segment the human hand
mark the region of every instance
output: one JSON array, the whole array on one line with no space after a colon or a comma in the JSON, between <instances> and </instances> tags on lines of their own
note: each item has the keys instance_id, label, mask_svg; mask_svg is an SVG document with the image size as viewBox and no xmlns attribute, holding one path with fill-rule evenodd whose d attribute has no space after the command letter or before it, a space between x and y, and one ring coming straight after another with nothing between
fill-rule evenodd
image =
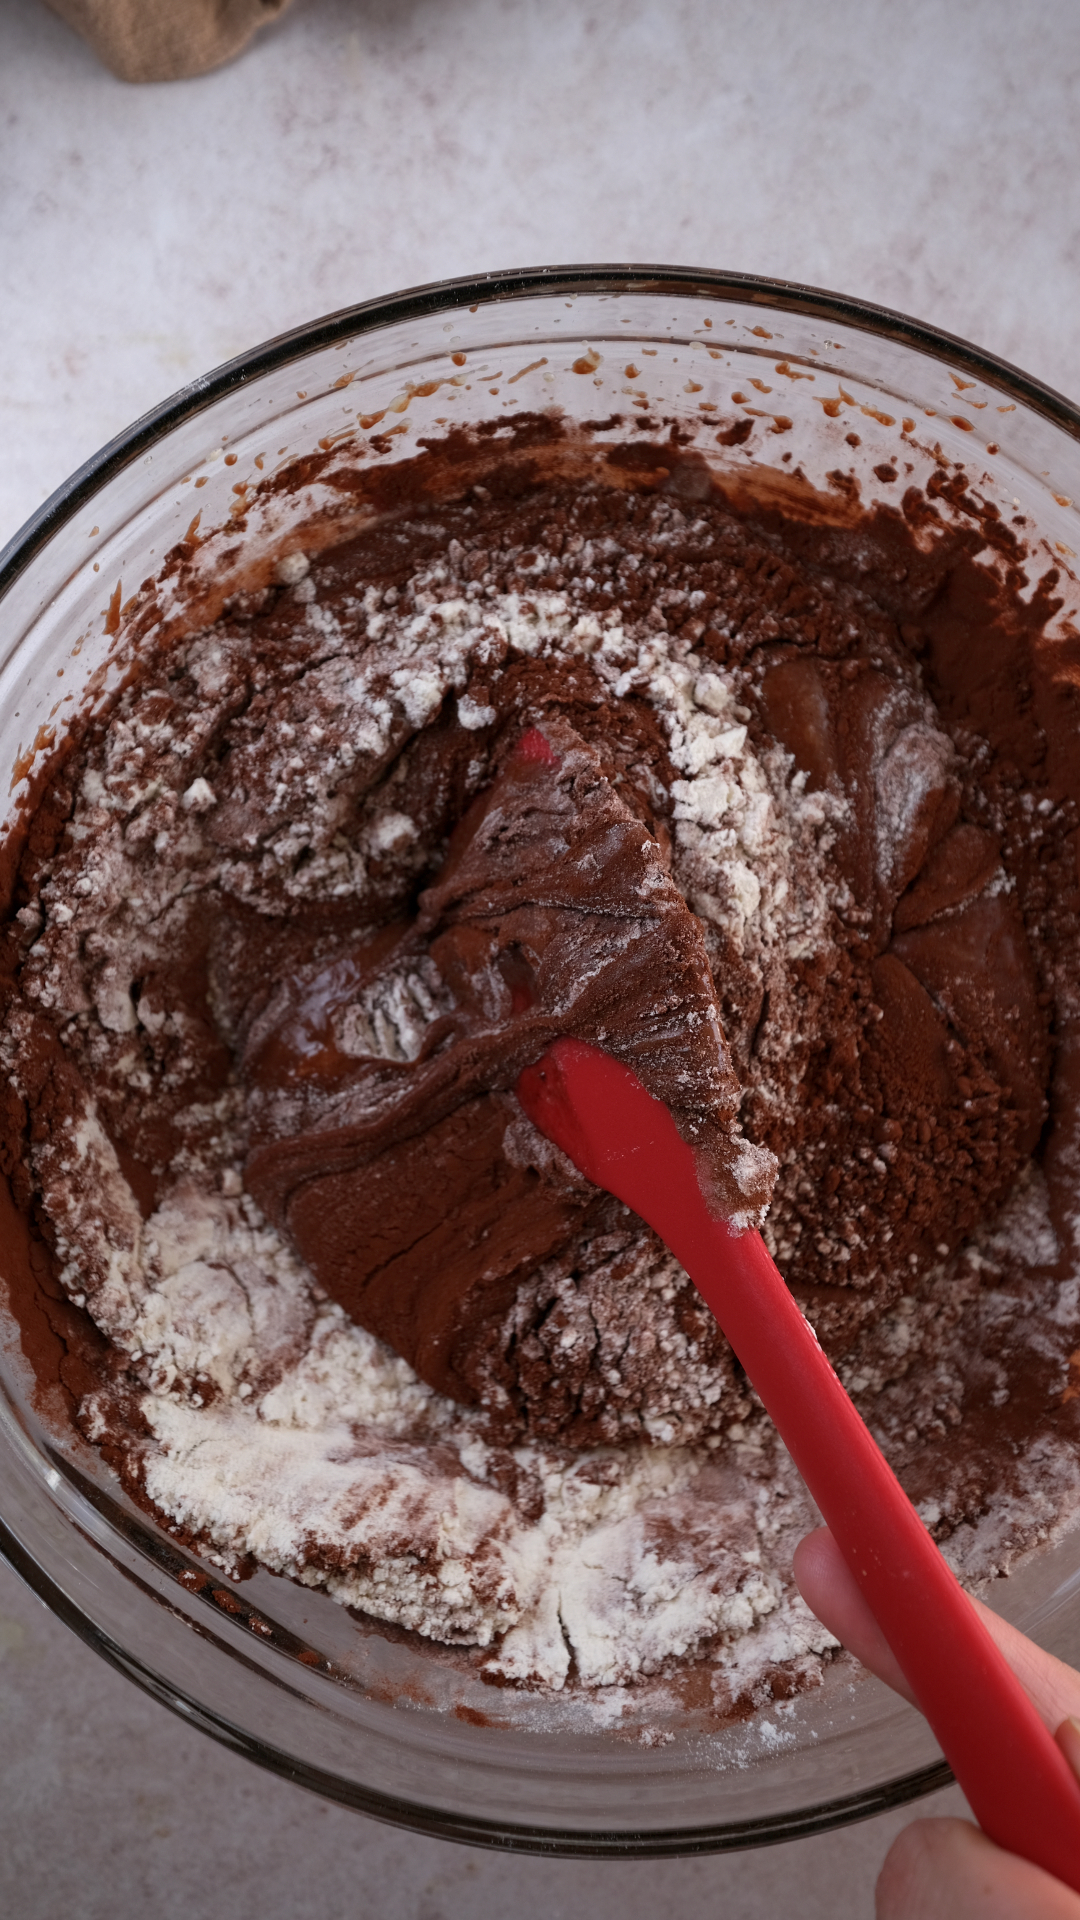
<instances>
[{"instance_id":1,"label":"human hand","mask_svg":"<svg viewBox=\"0 0 1080 1920\"><path fill-rule=\"evenodd\" d=\"M1080 1920L1080 1896L1036 1867L998 1848L972 1823L961 1820L921 1820L906 1828L890 1848L876 1887L876 1920ZM794 1556L796 1581L807 1604L850 1652L913 1705L911 1691L828 1530L819 1528L800 1543ZM1080 1775L1080 1675L1032 1642L976 1600L971 1600L1075 1770Z\"/></svg>"}]
</instances>

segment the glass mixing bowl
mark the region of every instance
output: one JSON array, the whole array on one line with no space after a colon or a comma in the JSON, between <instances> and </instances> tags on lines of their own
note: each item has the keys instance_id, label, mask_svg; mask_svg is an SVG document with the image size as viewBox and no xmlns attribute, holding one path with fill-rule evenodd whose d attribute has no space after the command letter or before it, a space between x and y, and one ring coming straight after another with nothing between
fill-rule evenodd
<instances>
[{"instance_id":1,"label":"glass mixing bowl","mask_svg":"<svg viewBox=\"0 0 1080 1920\"><path fill-rule=\"evenodd\" d=\"M506 273L432 286L344 311L277 339L197 382L130 428L65 483L0 557L0 752L13 810L69 714L107 694L140 612L140 583L153 582L200 514L198 559L183 572L183 594L240 579L258 553L302 543L302 529L339 504L348 467L415 457L426 438L487 422L493 445L510 417L557 407L608 446L665 422L736 479L785 469L823 490L851 472L871 499L892 470L921 485L945 461L977 465L982 494L1027 521L1071 589L1080 478L1080 412L1034 380L966 344L887 311L804 287L693 270L619 266ZM941 1786L950 1777L921 1718L845 1661L830 1668L823 1687L723 1730L692 1714L644 1715L630 1694L605 1696L599 1706L488 1688L438 1651L357 1621L326 1597L263 1572L235 1587L131 1505L100 1458L40 1402L13 1323L6 1320L0 1367L0 1546L49 1606L111 1662L185 1718L239 1752L332 1799L436 1835L505 1848L580 1855L688 1853L768 1844L866 1816ZM1066 1660L1080 1660L1080 1527L1034 1555L990 1596L994 1605ZM313 454L308 482L285 496L262 484L278 461Z\"/></svg>"}]
</instances>

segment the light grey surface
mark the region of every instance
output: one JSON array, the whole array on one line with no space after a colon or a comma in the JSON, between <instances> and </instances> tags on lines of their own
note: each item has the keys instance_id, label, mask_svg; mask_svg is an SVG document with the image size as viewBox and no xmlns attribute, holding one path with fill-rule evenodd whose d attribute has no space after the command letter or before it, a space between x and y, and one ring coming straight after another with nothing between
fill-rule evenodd
<instances>
[{"instance_id":1,"label":"light grey surface","mask_svg":"<svg viewBox=\"0 0 1080 1920\"><path fill-rule=\"evenodd\" d=\"M0 541L101 442L188 379L279 330L353 301L437 277L512 265L595 259L659 259L800 278L900 307L996 350L1075 396L1080 389L1080 10L1066 0L810 0L303 0L229 69L168 88L127 89L99 69L71 32L33 0L5 0L0 16ZM0 1906L27 1919L178 1920L208 1906L234 1920L431 1920L707 1913L733 1920L865 1920L879 1861L903 1820L958 1804L956 1794L854 1829L758 1854L624 1865L504 1858L410 1837L322 1804L210 1745L105 1668L0 1567Z\"/></svg>"},{"instance_id":2,"label":"light grey surface","mask_svg":"<svg viewBox=\"0 0 1080 1920\"><path fill-rule=\"evenodd\" d=\"M1080 258L1080 10L1066 0L832 0L301 0L236 63L196 81L132 89L112 79L40 0L5 0L0 12L0 441L0 540L108 436L187 380L280 330L355 301L437 277L510 266L599 259L672 261L802 279L895 306L976 340L1068 391L1080 388L1077 329Z\"/></svg>"},{"instance_id":3,"label":"light grey surface","mask_svg":"<svg viewBox=\"0 0 1080 1920\"><path fill-rule=\"evenodd\" d=\"M499 1855L403 1833L323 1802L211 1744L113 1672L46 1611L4 1564L0 1565L0 1911L27 1920L186 1920L206 1910L233 1920L525 1920L653 1920L657 1914L724 1920L862 1920L872 1912L872 1885L888 1843L912 1809L837 1833L751 1854L669 1861L575 1862ZM922 1803L919 1811L958 1811L961 1798L955 1789Z\"/></svg>"}]
</instances>

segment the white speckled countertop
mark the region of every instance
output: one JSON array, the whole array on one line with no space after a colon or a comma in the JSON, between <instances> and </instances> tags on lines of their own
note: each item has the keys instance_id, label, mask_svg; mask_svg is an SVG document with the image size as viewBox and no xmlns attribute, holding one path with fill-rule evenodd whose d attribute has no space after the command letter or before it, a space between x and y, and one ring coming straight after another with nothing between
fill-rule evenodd
<instances>
[{"instance_id":1,"label":"white speckled countertop","mask_svg":"<svg viewBox=\"0 0 1080 1920\"><path fill-rule=\"evenodd\" d=\"M37 0L6 0L0 26L0 330L0 543L78 464L142 411L217 362L314 315L429 279L507 266L622 259L719 266L816 283L900 308L979 342L1068 393L1080 393L1080 12L1067 0L771 0L302 0L238 62L204 79L136 90L116 82ZM524 1920L700 1911L733 1920L867 1920L877 1865L904 1819L960 1805L956 1792L865 1826L755 1854L627 1865L514 1859L414 1838L322 1804L211 1745L105 1668L0 1567L0 1904L28 1919L177 1920L209 1901L232 1920Z\"/></svg>"}]
</instances>

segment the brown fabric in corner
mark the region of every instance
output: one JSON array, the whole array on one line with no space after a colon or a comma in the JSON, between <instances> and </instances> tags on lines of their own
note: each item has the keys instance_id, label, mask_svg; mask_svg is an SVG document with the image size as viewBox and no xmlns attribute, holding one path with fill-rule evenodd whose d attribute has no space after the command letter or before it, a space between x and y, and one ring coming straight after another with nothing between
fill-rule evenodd
<instances>
[{"instance_id":1,"label":"brown fabric in corner","mask_svg":"<svg viewBox=\"0 0 1080 1920\"><path fill-rule=\"evenodd\" d=\"M226 61L243 48L256 30L281 14L290 0L48 0L48 5L86 40L100 59L117 76L129 82L165 81L198 75Z\"/></svg>"}]
</instances>

